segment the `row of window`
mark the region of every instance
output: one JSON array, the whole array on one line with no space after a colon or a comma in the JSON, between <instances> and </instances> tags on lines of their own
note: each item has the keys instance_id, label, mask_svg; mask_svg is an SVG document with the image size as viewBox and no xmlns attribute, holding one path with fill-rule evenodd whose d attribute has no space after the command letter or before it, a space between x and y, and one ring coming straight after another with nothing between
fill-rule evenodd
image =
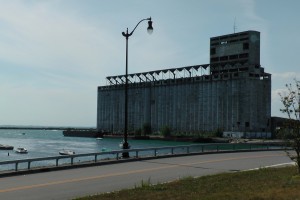
<instances>
[{"instance_id":1,"label":"row of window","mask_svg":"<svg viewBox=\"0 0 300 200\"><path fill-rule=\"evenodd\" d=\"M237 54L228 56L216 57L211 58L210 60L211 64L213 62L222 62L230 60L241 59L248 58L249 56L249 54L248 53L244 53L242 54Z\"/></svg>"},{"instance_id":2,"label":"row of window","mask_svg":"<svg viewBox=\"0 0 300 200\"><path fill-rule=\"evenodd\" d=\"M248 43L243 43L243 50L248 50L249 48L249 43L247 42ZM216 48L214 47L210 49L210 53L211 55L215 55L216 53Z\"/></svg>"},{"instance_id":3,"label":"row of window","mask_svg":"<svg viewBox=\"0 0 300 200\"><path fill-rule=\"evenodd\" d=\"M248 42L249 38L248 37L244 38L236 39L228 40L213 42L211 40L211 46L215 46L227 44L232 43L243 41L246 41L247 40Z\"/></svg>"},{"instance_id":4,"label":"row of window","mask_svg":"<svg viewBox=\"0 0 300 200\"><path fill-rule=\"evenodd\" d=\"M235 73L228 73L228 71L224 72L226 71L222 72L223 71L213 73L212 76L213 74L213 79L222 79L239 77L239 72L242 72L246 70L241 70L237 71L237 69ZM251 77L258 78L262 76L260 74L250 73L248 74L250 78Z\"/></svg>"}]
</instances>

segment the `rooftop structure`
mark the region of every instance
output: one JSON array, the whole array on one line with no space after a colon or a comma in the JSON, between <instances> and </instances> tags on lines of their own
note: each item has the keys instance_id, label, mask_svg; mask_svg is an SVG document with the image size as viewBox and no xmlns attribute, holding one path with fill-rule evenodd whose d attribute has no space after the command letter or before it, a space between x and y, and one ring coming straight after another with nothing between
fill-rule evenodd
<instances>
[{"instance_id":1,"label":"rooftop structure","mask_svg":"<svg viewBox=\"0 0 300 200\"><path fill-rule=\"evenodd\" d=\"M248 66L248 69L242 69L254 73L260 73L260 33L256 31L248 31L232 34L215 37L210 38L210 60L211 70L212 74L219 73L223 73L232 72L236 71L241 70L241 66Z\"/></svg>"}]
</instances>

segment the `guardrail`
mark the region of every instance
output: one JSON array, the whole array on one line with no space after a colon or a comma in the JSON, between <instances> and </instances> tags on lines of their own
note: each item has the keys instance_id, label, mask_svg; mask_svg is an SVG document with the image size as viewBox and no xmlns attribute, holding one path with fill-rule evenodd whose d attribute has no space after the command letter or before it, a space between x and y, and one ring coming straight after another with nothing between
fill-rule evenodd
<instances>
[{"instance_id":1,"label":"guardrail","mask_svg":"<svg viewBox=\"0 0 300 200\"><path fill-rule=\"evenodd\" d=\"M200 144L202 145L187 145L173 146L159 147L147 148L133 149L112 151L91 153L80 154L66 155L54 156L50 157L36 158L17 160L1 161L0 166L7 165L14 165L14 171L24 170L28 170L39 167L48 167L71 166L75 164L80 164L80 160L74 161L78 158L94 157L92 159L85 161L97 163L100 162L107 160L108 159L97 159L101 156L109 156L114 159L118 161L121 157L122 153L127 152L129 153L130 157L129 159L135 159L156 157L163 156L187 155L191 154L212 153L223 152L250 151L283 150L288 149L283 146L276 146L268 144L204 144L206 145ZM55 165L51 165L49 164L45 166L40 165L36 165L32 168L32 163L40 161L55 161ZM25 164L27 163L27 167L19 168L19 164ZM59 161L64 160L64 163Z\"/></svg>"}]
</instances>

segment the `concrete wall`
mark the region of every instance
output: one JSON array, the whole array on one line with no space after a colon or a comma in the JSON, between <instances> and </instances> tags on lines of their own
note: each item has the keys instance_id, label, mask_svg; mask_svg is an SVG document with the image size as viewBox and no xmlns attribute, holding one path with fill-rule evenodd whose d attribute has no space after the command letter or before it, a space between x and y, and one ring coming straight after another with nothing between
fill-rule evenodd
<instances>
[{"instance_id":1,"label":"concrete wall","mask_svg":"<svg viewBox=\"0 0 300 200\"><path fill-rule=\"evenodd\" d=\"M218 129L225 131L248 132L263 132L269 130L269 122L271 115L271 76L260 77L254 77L247 72L241 73L222 75L210 75L180 79L174 79L162 80L154 82L136 83L129 85L128 112L128 131L132 132L137 129L142 127L144 123L150 123L153 131L158 131L164 126L169 126L173 132L177 132L189 134L204 131L215 131ZM98 88L98 98L97 129L123 133L124 127L124 85L103 86Z\"/></svg>"}]
</instances>

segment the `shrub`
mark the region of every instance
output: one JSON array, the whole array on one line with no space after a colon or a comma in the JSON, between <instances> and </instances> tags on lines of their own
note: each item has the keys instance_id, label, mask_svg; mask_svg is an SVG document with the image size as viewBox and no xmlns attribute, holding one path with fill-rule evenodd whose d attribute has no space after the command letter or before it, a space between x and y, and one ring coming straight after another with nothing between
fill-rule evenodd
<instances>
[{"instance_id":1,"label":"shrub","mask_svg":"<svg viewBox=\"0 0 300 200\"><path fill-rule=\"evenodd\" d=\"M135 132L135 136L141 136L142 132L143 131L139 128L140 129L136 129Z\"/></svg>"},{"instance_id":2,"label":"shrub","mask_svg":"<svg viewBox=\"0 0 300 200\"><path fill-rule=\"evenodd\" d=\"M171 128L167 126L163 126L161 129L161 134L165 137L170 137L171 135Z\"/></svg>"},{"instance_id":3,"label":"shrub","mask_svg":"<svg viewBox=\"0 0 300 200\"><path fill-rule=\"evenodd\" d=\"M151 133L151 124L147 123L146 122L143 126L143 134L144 136L152 134Z\"/></svg>"},{"instance_id":4,"label":"shrub","mask_svg":"<svg viewBox=\"0 0 300 200\"><path fill-rule=\"evenodd\" d=\"M220 128L218 128L215 133L215 136L218 137L223 137L223 130Z\"/></svg>"}]
</instances>

